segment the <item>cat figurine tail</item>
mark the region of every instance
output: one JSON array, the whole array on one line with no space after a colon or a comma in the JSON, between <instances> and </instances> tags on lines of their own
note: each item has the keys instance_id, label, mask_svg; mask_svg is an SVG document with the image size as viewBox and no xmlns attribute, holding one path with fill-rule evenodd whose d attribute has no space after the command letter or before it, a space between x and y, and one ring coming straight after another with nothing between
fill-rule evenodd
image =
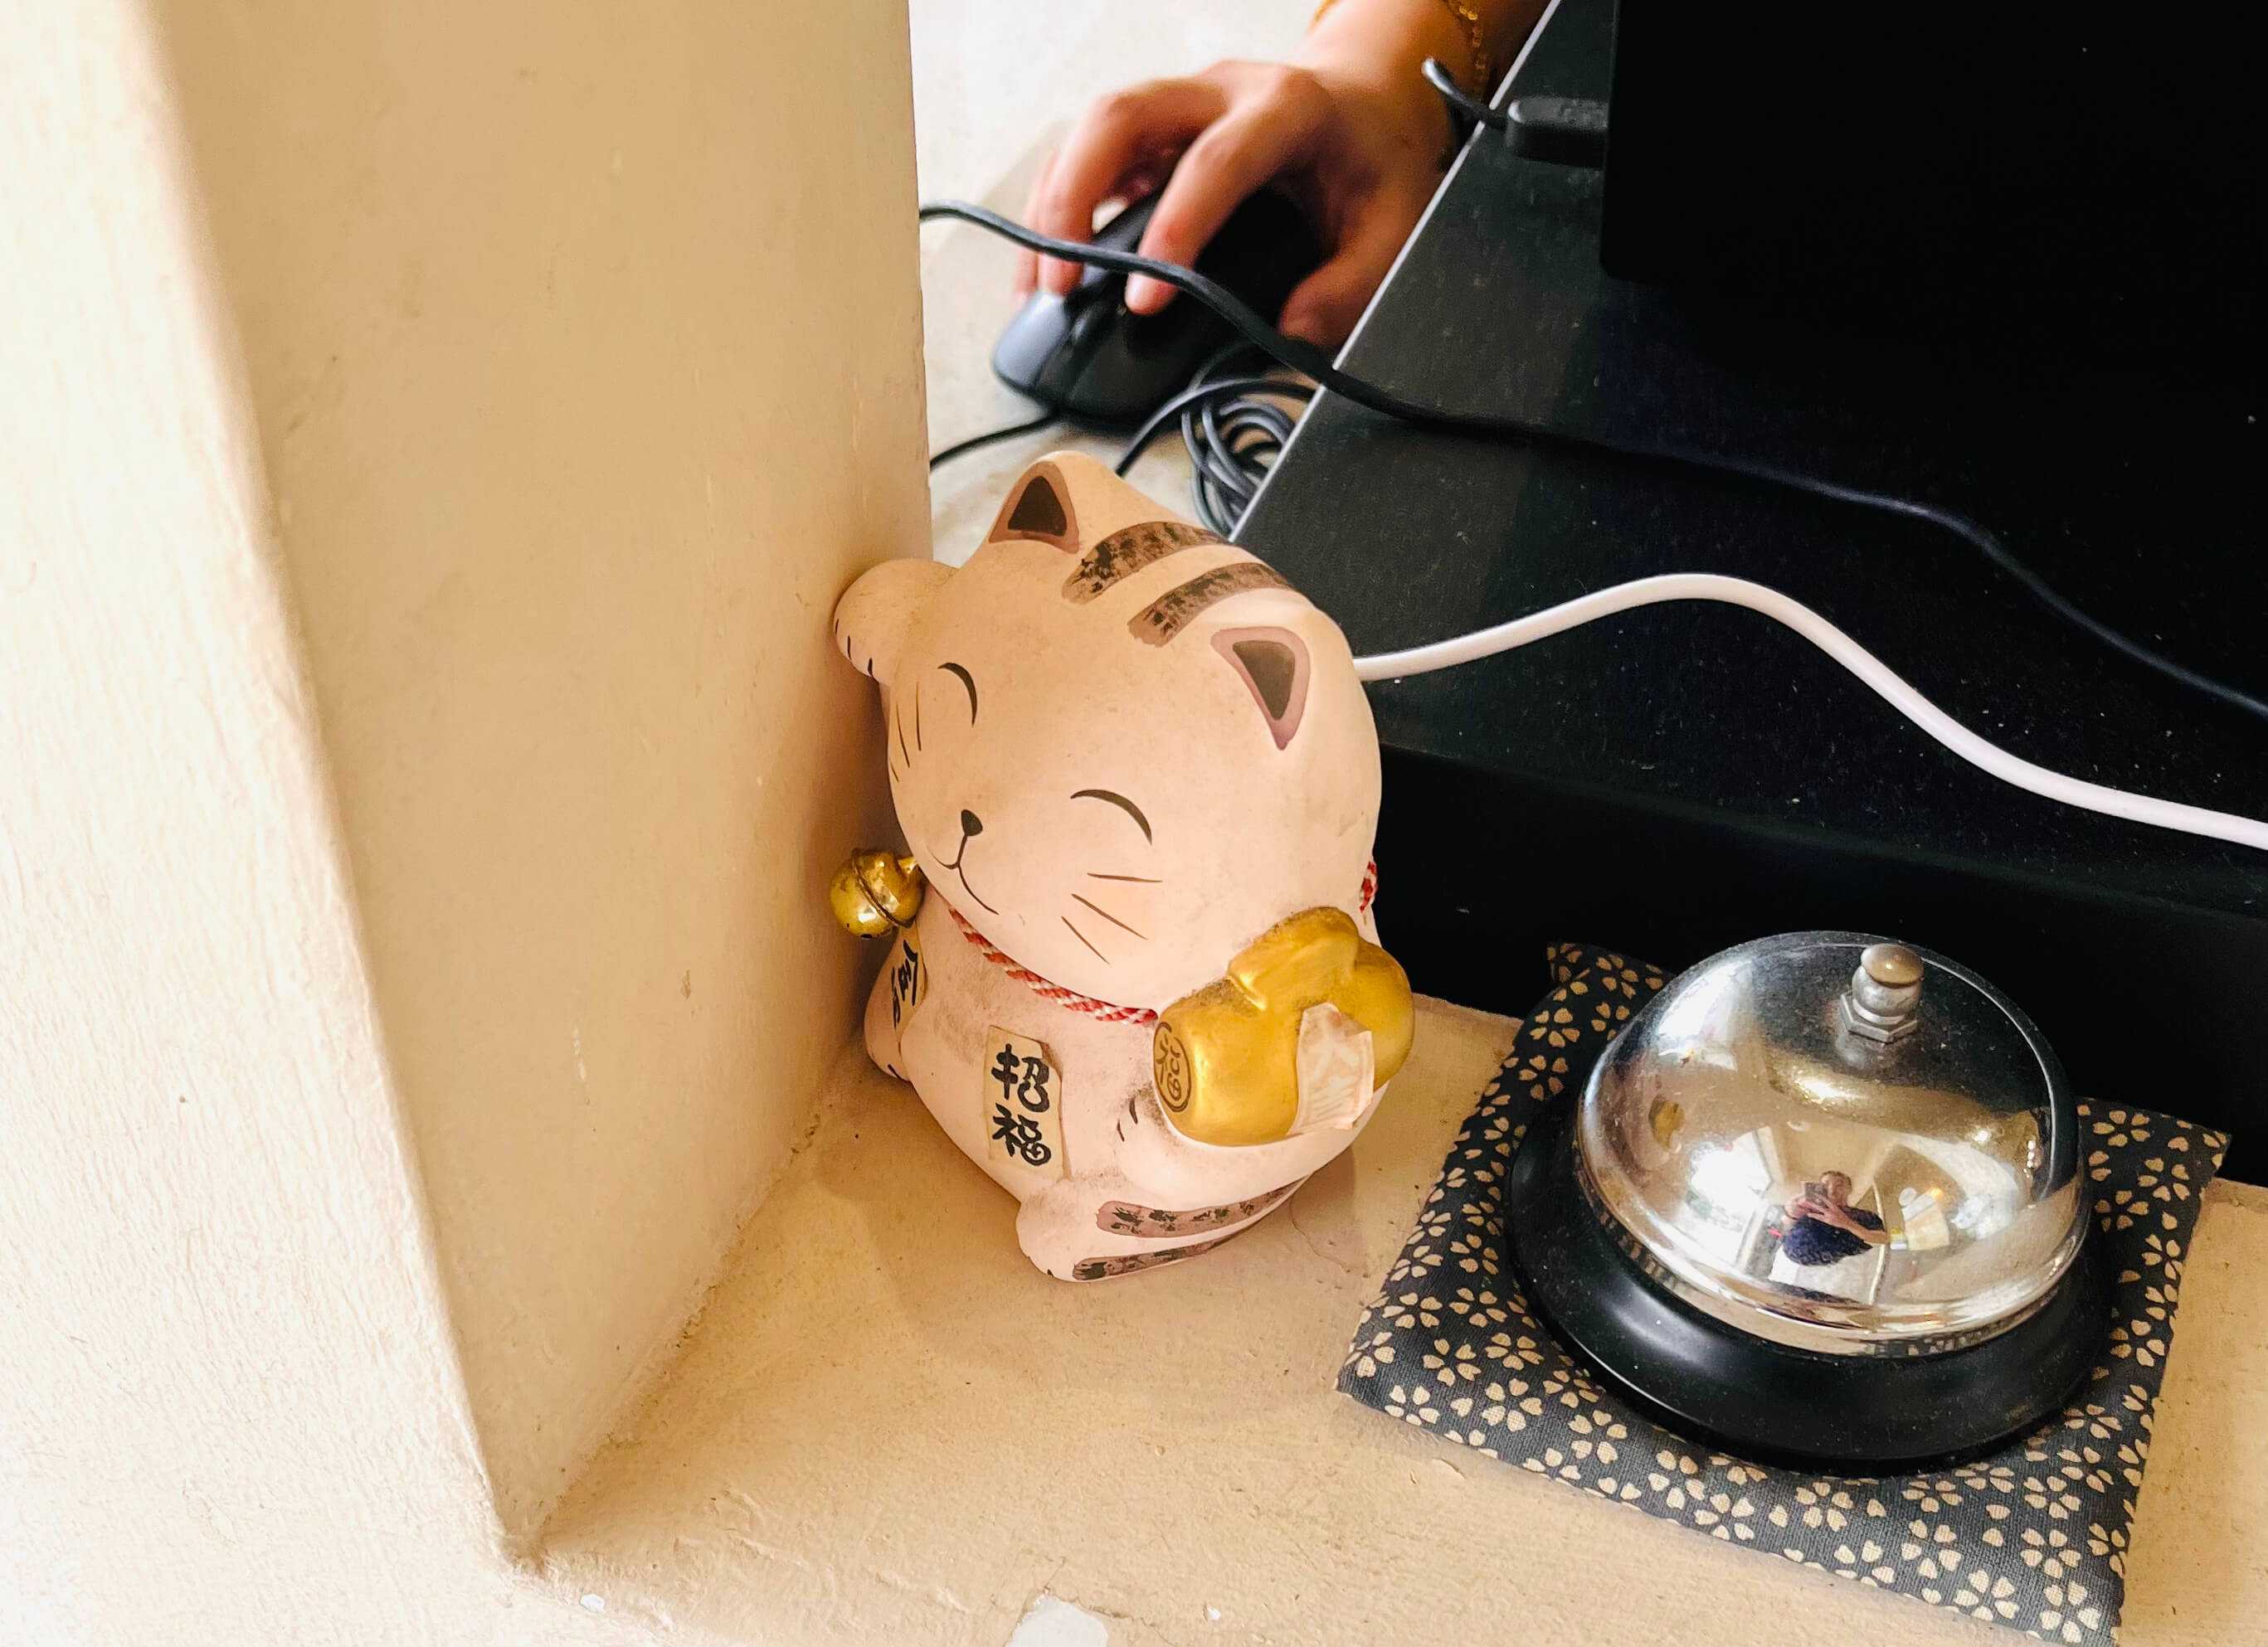
<instances>
[{"instance_id":1,"label":"cat figurine tail","mask_svg":"<svg viewBox=\"0 0 2268 1647\"><path fill-rule=\"evenodd\" d=\"M846 921L891 945L865 1013L865 1042L877 1065L909 1083L949 1138L1017 1200L1020 1246L1049 1275L1083 1280L1133 1273L1211 1248L1263 1217L1359 1135L1409 1049L1415 1018L1406 977L1378 944L1371 904L1381 761L1368 702L1339 629L1263 562L1167 511L1091 459L1063 452L1027 469L966 565L895 560L870 570L841 599L833 618L836 645L880 689L887 767L907 854L858 854L836 888Z\"/></svg>"}]
</instances>

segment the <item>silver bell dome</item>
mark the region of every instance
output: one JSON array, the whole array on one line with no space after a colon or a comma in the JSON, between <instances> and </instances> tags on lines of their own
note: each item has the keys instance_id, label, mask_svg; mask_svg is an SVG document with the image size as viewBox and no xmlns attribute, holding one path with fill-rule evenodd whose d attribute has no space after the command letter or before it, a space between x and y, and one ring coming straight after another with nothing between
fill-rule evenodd
<instances>
[{"instance_id":1,"label":"silver bell dome","mask_svg":"<svg viewBox=\"0 0 2268 1647\"><path fill-rule=\"evenodd\" d=\"M1846 1355L1925 1355L1979 1343L2020 1323L2043 1303L2079 1255L2089 1216L2078 1161L2078 1119L2060 1065L2033 1025L1991 984L1940 955L1861 935L1813 931L1762 939L1727 951L1681 976L1646 1005L1596 1065L1579 1103L1575 1154L1585 1199L1648 1275L1691 1305L1739 1329L1789 1347Z\"/></svg>"}]
</instances>

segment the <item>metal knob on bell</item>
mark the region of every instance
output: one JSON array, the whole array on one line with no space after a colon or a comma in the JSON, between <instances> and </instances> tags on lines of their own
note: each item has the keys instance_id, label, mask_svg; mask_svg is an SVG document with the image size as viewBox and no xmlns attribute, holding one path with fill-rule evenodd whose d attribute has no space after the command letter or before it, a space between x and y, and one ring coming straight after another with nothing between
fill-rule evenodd
<instances>
[{"instance_id":1,"label":"metal knob on bell","mask_svg":"<svg viewBox=\"0 0 2268 1647\"><path fill-rule=\"evenodd\" d=\"M1530 1304L1565 1342L1661 1421L1749 1456L1867 1474L1976 1455L2058 1409L2099 1357L2108 1332L2106 1282L2095 1252L2075 1106L2058 1061L2029 1020L1991 984L1943 956L1859 934L1807 931L1743 944L1691 969L1654 996L1605 1051L1575 1102L1552 1106L1529 1131L1507 1186L1508 1239Z\"/></svg>"}]
</instances>

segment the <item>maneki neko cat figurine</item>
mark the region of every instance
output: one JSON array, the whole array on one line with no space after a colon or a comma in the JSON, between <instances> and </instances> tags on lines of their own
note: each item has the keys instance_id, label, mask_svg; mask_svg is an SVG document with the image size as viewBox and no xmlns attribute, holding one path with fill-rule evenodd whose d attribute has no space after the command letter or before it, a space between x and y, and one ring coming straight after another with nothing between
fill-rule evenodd
<instances>
[{"instance_id":1,"label":"maneki neko cat figurine","mask_svg":"<svg viewBox=\"0 0 2268 1647\"><path fill-rule=\"evenodd\" d=\"M1371 713L1340 630L1260 560L1167 513L1089 458L1060 452L1027 469L967 565L894 560L865 573L842 599L833 617L836 643L880 687L891 792L911 855L855 854L832 888L836 911L852 930L892 939L865 1018L865 1047L878 1066L910 1083L950 1139L1019 1201L1020 1248L1050 1276L1091 1281L1204 1252L1256 1222L1352 1142L1408 1052L1415 1018L1406 978L1376 943L1370 908L1381 761Z\"/></svg>"}]
</instances>

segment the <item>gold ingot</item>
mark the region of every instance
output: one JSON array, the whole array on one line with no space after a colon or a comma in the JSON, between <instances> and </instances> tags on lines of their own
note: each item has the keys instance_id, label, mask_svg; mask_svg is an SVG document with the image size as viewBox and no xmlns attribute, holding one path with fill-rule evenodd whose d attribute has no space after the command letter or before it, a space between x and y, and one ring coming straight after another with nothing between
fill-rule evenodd
<instances>
[{"instance_id":1,"label":"gold ingot","mask_svg":"<svg viewBox=\"0 0 2268 1647\"><path fill-rule=\"evenodd\" d=\"M924 877L914 859L875 849L853 853L835 875L828 890L831 909L846 931L863 937L880 937L912 925L922 904L925 886Z\"/></svg>"},{"instance_id":2,"label":"gold ingot","mask_svg":"<svg viewBox=\"0 0 2268 1647\"><path fill-rule=\"evenodd\" d=\"M1357 1022L1372 1035L1374 1090L1394 1077L1408 1056L1415 1029L1414 1000L1403 969L1383 949L1364 939L1351 916L1334 908L1306 910L1277 925L1237 957L1226 977L1174 1003L1161 1014L1153 1037L1153 1079L1175 1129L1197 1141L1222 1146L1274 1142L1290 1135L1299 1114L1298 1048L1302 1017L1310 1009L1328 1003Z\"/></svg>"}]
</instances>

